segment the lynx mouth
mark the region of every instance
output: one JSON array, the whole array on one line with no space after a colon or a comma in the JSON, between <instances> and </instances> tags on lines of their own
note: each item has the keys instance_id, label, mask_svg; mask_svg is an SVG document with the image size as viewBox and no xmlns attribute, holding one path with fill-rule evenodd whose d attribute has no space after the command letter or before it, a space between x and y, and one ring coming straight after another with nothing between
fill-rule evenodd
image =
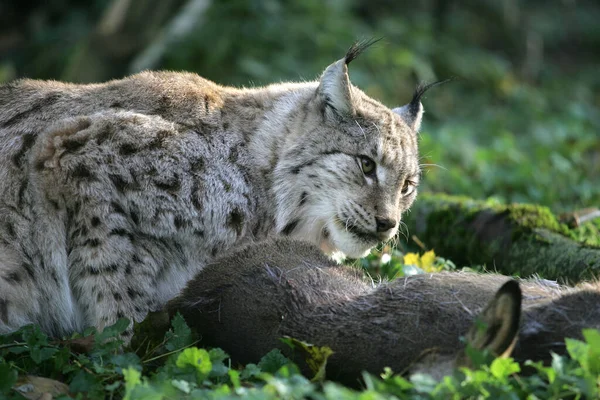
<instances>
[{"instance_id":1,"label":"lynx mouth","mask_svg":"<svg viewBox=\"0 0 600 400\"><path fill-rule=\"evenodd\" d=\"M378 244L380 240L375 234L366 232L358 227L347 224L340 218L336 218L328 223L327 229L329 234L328 242L338 251L344 254L348 257L355 258L360 258L365 256L370 253L371 248Z\"/></svg>"},{"instance_id":2,"label":"lynx mouth","mask_svg":"<svg viewBox=\"0 0 600 400\"><path fill-rule=\"evenodd\" d=\"M339 229L344 230L351 234L355 237L364 242L371 243L377 243L382 240L377 233L371 232L366 231L356 224L352 222L346 218L344 223L342 219L336 219L337 223Z\"/></svg>"},{"instance_id":3,"label":"lynx mouth","mask_svg":"<svg viewBox=\"0 0 600 400\"><path fill-rule=\"evenodd\" d=\"M348 230L348 231L361 240L365 242L368 242L373 243L373 242L377 243L382 240L381 239L377 234L369 232L367 232L355 226L350 227L349 225Z\"/></svg>"},{"instance_id":4,"label":"lynx mouth","mask_svg":"<svg viewBox=\"0 0 600 400\"><path fill-rule=\"evenodd\" d=\"M323 227L322 234L319 247L320 247L322 251L326 254L332 254L336 252L338 250L332 240L331 234L328 228L327 227Z\"/></svg>"}]
</instances>

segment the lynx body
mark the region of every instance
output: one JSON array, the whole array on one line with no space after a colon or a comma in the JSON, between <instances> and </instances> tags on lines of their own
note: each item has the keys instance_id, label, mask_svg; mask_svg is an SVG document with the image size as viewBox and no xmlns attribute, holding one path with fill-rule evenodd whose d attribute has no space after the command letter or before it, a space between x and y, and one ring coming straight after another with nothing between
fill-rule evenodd
<instances>
[{"instance_id":1,"label":"lynx body","mask_svg":"<svg viewBox=\"0 0 600 400\"><path fill-rule=\"evenodd\" d=\"M224 88L192 73L148 72L101 84L80 85L49 81L22 80L0 86L0 173L3 189L0 195L0 335L30 323L38 323L48 334L61 335L92 325L101 328L122 316L138 320L176 295L188 280L215 256L247 243L275 235L287 235L309 241L326 251L358 256L396 233L401 214L414 201L419 172L416 135L421 119L420 90L406 107L390 110L349 83L347 65L366 45L356 45L343 58L327 68L318 82L286 83L251 89Z\"/></svg>"}]
</instances>

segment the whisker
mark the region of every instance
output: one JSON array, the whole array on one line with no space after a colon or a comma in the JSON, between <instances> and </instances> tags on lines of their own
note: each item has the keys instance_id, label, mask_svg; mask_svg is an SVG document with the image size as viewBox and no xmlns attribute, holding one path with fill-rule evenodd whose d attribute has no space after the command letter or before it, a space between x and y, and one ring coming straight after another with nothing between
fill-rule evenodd
<instances>
[{"instance_id":1,"label":"whisker","mask_svg":"<svg viewBox=\"0 0 600 400\"><path fill-rule=\"evenodd\" d=\"M408 243L409 240L409 229L407 225L407 224L402 221L400 221L399 226L399 231L405 238ZM406 228L406 233L403 231L405 230L401 228Z\"/></svg>"},{"instance_id":2,"label":"whisker","mask_svg":"<svg viewBox=\"0 0 600 400\"><path fill-rule=\"evenodd\" d=\"M378 125L376 124L374 123L376 122L370 121L371 123L375 128L381 137L381 131Z\"/></svg>"},{"instance_id":3,"label":"whisker","mask_svg":"<svg viewBox=\"0 0 600 400\"><path fill-rule=\"evenodd\" d=\"M364 130L358 122L359 121L355 120L354 121L357 125L361 131L365 140L366 140L366 134Z\"/></svg>"},{"instance_id":4,"label":"whisker","mask_svg":"<svg viewBox=\"0 0 600 400\"><path fill-rule=\"evenodd\" d=\"M448 170L448 169L438 164L426 163L424 164L419 164L419 168L424 167L437 167L444 170Z\"/></svg>"}]
</instances>

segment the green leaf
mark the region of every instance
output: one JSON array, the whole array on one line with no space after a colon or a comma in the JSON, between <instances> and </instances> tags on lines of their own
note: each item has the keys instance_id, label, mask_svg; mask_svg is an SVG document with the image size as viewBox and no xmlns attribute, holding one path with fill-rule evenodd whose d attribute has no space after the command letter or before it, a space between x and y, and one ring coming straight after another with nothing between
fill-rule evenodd
<instances>
[{"instance_id":1,"label":"green leaf","mask_svg":"<svg viewBox=\"0 0 600 400\"><path fill-rule=\"evenodd\" d=\"M134 353L128 352L130 353L123 353L111 356L110 359L111 363L116 367L116 370L119 374L123 369L131 367L140 370L142 369L140 360L138 356Z\"/></svg>"},{"instance_id":2,"label":"green leaf","mask_svg":"<svg viewBox=\"0 0 600 400\"><path fill-rule=\"evenodd\" d=\"M261 358L260 362L258 363L258 367L264 372L274 374L283 366L292 362L283 355L279 349L274 349Z\"/></svg>"},{"instance_id":3,"label":"green leaf","mask_svg":"<svg viewBox=\"0 0 600 400\"><path fill-rule=\"evenodd\" d=\"M24 346L16 346L9 348L8 352L15 354L21 354L30 351L30 350L28 347Z\"/></svg>"},{"instance_id":4,"label":"green leaf","mask_svg":"<svg viewBox=\"0 0 600 400\"><path fill-rule=\"evenodd\" d=\"M285 343L292 346L292 348L300 348L305 356L305 361L315 376L310 380L315 382L324 380L326 375L326 367L328 358L334 353L331 348L326 346L320 347L289 337L285 337Z\"/></svg>"},{"instance_id":5,"label":"green leaf","mask_svg":"<svg viewBox=\"0 0 600 400\"><path fill-rule=\"evenodd\" d=\"M413 374L410 378L411 383L412 383L417 391L423 393L427 393L432 392L437 385L437 382L431 376L424 374L416 373L418 374Z\"/></svg>"},{"instance_id":6,"label":"green leaf","mask_svg":"<svg viewBox=\"0 0 600 400\"><path fill-rule=\"evenodd\" d=\"M172 329L167 332L165 336L167 340L165 347L168 351L172 351L183 348L189 346L193 344L194 340L191 329L189 328L181 314L177 313L173 318L171 322Z\"/></svg>"},{"instance_id":7,"label":"green leaf","mask_svg":"<svg viewBox=\"0 0 600 400\"><path fill-rule=\"evenodd\" d=\"M130 396L134 389L142 383L141 378L141 373L137 370L133 368L128 368L123 370L123 374L125 382L125 388L126 392L123 400L130 400Z\"/></svg>"},{"instance_id":8,"label":"green leaf","mask_svg":"<svg viewBox=\"0 0 600 400\"><path fill-rule=\"evenodd\" d=\"M333 400L353 400L358 398L362 400L364 399L368 399L368 397L359 397L355 392L350 389L334 383L330 382L326 382L323 389L326 398Z\"/></svg>"},{"instance_id":9,"label":"green leaf","mask_svg":"<svg viewBox=\"0 0 600 400\"><path fill-rule=\"evenodd\" d=\"M468 342L465 348L465 352L471 361L471 365L477 368L483 365L489 365L494 358L487 350L480 350L475 348ZM474 324L480 324L480 321L476 320Z\"/></svg>"},{"instance_id":10,"label":"green leaf","mask_svg":"<svg viewBox=\"0 0 600 400\"><path fill-rule=\"evenodd\" d=\"M490 371L492 375L499 379L504 380L511 375L520 372L520 368L519 364L515 362L512 358L502 358L498 357L491 363L490 367Z\"/></svg>"},{"instance_id":11,"label":"green leaf","mask_svg":"<svg viewBox=\"0 0 600 400\"><path fill-rule=\"evenodd\" d=\"M588 346L588 352L589 372L594 375L600 375L600 331L596 329L583 329L583 335Z\"/></svg>"},{"instance_id":12,"label":"green leaf","mask_svg":"<svg viewBox=\"0 0 600 400\"><path fill-rule=\"evenodd\" d=\"M24 340L30 348L48 345L48 339L46 335L42 332L39 326L35 325L30 325L22 328L22 336Z\"/></svg>"},{"instance_id":13,"label":"green leaf","mask_svg":"<svg viewBox=\"0 0 600 400\"><path fill-rule=\"evenodd\" d=\"M555 371L556 371L557 375L563 375L565 374L566 364L567 366L566 358L553 352L551 352L552 359L551 366ZM571 339L567 339L565 342L569 341Z\"/></svg>"},{"instance_id":14,"label":"green leaf","mask_svg":"<svg viewBox=\"0 0 600 400\"><path fill-rule=\"evenodd\" d=\"M219 348L214 348L209 350L209 354L211 362L217 362L221 361L221 362L229 358L229 355L223 350Z\"/></svg>"},{"instance_id":15,"label":"green leaf","mask_svg":"<svg viewBox=\"0 0 600 400\"><path fill-rule=\"evenodd\" d=\"M100 383L96 376L82 370L81 369L75 376L71 382L69 388L70 392L75 393L79 393L81 392L86 393L98 391L101 387Z\"/></svg>"},{"instance_id":16,"label":"green leaf","mask_svg":"<svg viewBox=\"0 0 600 400\"><path fill-rule=\"evenodd\" d=\"M192 391L192 387L188 381L183 380L179 380L173 379L175 380L171 380L171 382L172 386L185 393L188 394Z\"/></svg>"},{"instance_id":17,"label":"green leaf","mask_svg":"<svg viewBox=\"0 0 600 400\"><path fill-rule=\"evenodd\" d=\"M238 371L231 369L228 370L228 375L230 379L231 383L235 389L237 389L241 387L240 378L240 374Z\"/></svg>"},{"instance_id":18,"label":"green leaf","mask_svg":"<svg viewBox=\"0 0 600 400\"><path fill-rule=\"evenodd\" d=\"M130 326L130 321L126 318L121 318L116 321L112 326L105 327L103 331L95 336L95 343L100 345L104 343L107 339L111 339L113 338L118 340L116 341L121 343L123 342L119 339L119 335L125 331Z\"/></svg>"},{"instance_id":19,"label":"green leaf","mask_svg":"<svg viewBox=\"0 0 600 400\"><path fill-rule=\"evenodd\" d=\"M230 357L226 352L219 348L212 348L209 352L210 359L212 363L212 370L209 377L213 378L224 377L228 375L229 368L223 362Z\"/></svg>"},{"instance_id":20,"label":"green leaf","mask_svg":"<svg viewBox=\"0 0 600 400\"><path fill-rule=\"evenodd\" d=\"M416 266L412 265L405 265L402 267L402 271L404 276L408 276L420 274L424 274L425 272L420 268Z\"/></svg>"},{"instance_id":21,"label":"green leaf","mask_svg":"<svg viewBox=\"0 0 600 400\"><path fill-rule=\"evenodd\" d=\"M61 372L68 372L66 371L70 366L70 359L71 355L70 351L68 347L63 347L58 350L54 355L53 359L54 365L54 369Z\"/></svg>"},{"instance_id":22,"label":"green leaf","mask_svg":"<svg viewBox=\"0 0 600 400\"><path fill-rule=\"evenodd\" d=\"M120 386L121 388L122 382L120 381L115 381L114 383L108 384L104 386L104 389L109 392L113 392L117 390Z\"/></svg>"},{"instance_id":23,"label":"green leaf","mask_svg":"<svg viewBox=\"0 0 600 400\"><path fill-rule=\"evenodd\" d=\"M193 347L184 350L178 357L176 361L176 366L183 369L190 365L196 370L197 382L200 383L208 376L212 369L212 365L209 354L206 350Z\"/></svg>"},{"instance_id":24,"label":"green leaf","mask_svg":"<svg viewBox=\"0 0 600 400\"><path fill-rule=\"evenodd\" d=\"M4 362L0 364L0 393L7 393L17 381L18 374L16 370L12 370L9 364Z\"/></svg>"},{"instance_id":25,"label":"green leaf","mask_svg":"<svg viewBox=\"0 0 600 400\"><path fill-rule=\"evenodd\" d=\"M570 338L565 339L567 351L570 357L574 360L578 362L583 368L587 370L589 369L588 360L588 349L589 345L584 342Z\"/></svg>"},{"instance_id":26,"label":"green leaf","mask_svg":"<svg viewBox=\"0 0 600 400\"><path fill-rule=\"evenodd\" d=\"M37 364L39 364L43 361L50 359L58 350L57 348L49 347L38 347L36 346L31 348L30 352L30 356L33 361Z\"/></svg>"},{"instance_id":27,"label":"green leaf","mask_svg":"<svg viewBox=\"0 0 600 400\"><path fill-rule=\"evenodd\" d=\"M245 366L240 375L241 379L246 380L247 380L258 377L261 373L261 369L255 364L251 363Z\"/></svg>"}]
</instances>

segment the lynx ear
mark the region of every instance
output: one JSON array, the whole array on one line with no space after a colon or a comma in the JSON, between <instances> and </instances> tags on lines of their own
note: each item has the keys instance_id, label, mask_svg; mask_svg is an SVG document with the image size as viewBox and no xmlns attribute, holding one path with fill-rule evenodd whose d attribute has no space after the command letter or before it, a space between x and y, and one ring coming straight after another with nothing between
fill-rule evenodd
<instances>
[{"instance_id":1,"label":"lynx ear","mask_svg":"<svg viewBox=\"0 0 600 400\"><path fill-rule=\"evenodd\" d=\"M475 323L467 335L467 340L472 347L479 350L488 350L493 354L500 357L506 357L510 356L516 342L518 334L521 310L521 292L518 282L514 280L510 280L499 289L494 298L487 306L478 317Z\"/></svg>"},{"instance_id":2,"label":"lynx ear","mask_svg":"<svg viewBox=\"0 0 600 400\"><path fill-rule=\"evenodd\" d=\"M411 101L404 106L393 109L393 111L399 115L405 121L408 126L416 132L420 129L423 114L424 110L420 100L425 92L432 87L448 82L450 79L439 81L424 85L418 85Z\"/></svg>"},{"instance_id":3,"label":"lynx ear","mask_svg":"<svg viewBox=\"0 0 600 400\"><path fill-rule=\"evenodd\" d=\"M318 91L321 96L328 114L340 116L353 116L354 110L352 101L351 86L348 74L348 69L347 65L356 58L367 48L376 42L381 39L356 42L347 52L344 58L328 66L321 76Z\"/></svg>"}]
</instances>

